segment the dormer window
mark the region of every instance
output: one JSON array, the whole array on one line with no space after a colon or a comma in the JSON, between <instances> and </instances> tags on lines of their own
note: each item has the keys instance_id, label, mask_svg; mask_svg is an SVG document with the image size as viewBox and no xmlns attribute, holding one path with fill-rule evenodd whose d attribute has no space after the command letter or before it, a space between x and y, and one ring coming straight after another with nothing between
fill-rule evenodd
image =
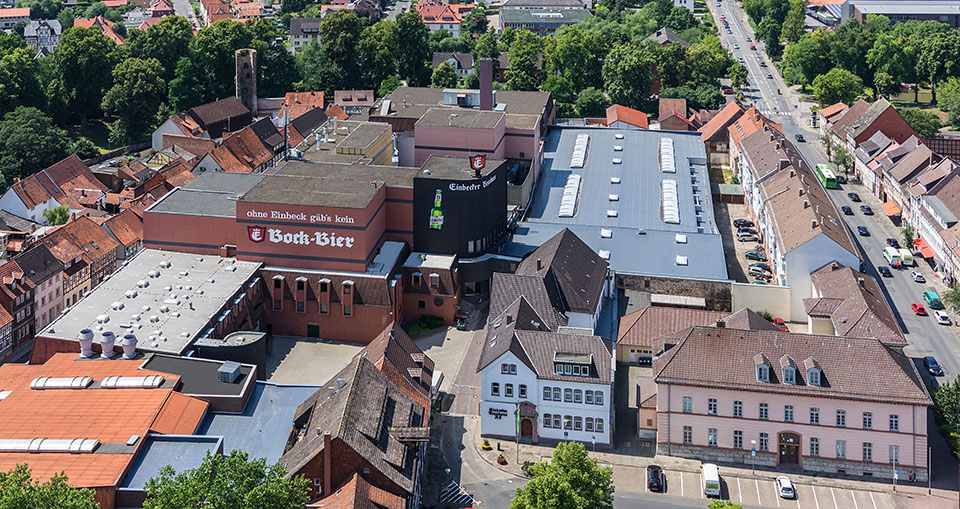
<instances>
[{"instance_id":1,"label":"dormer window","mask_svg":"<svg viewBox=\"0 0 960 509\"><path fill-rule=\"evenodd\" d=\"M808 385L817 386L819 387L821 384L821 372L819 368L812 368L807 370L806 376Z\"/></svg>"},{"instance_id":2,"label":"dormer window","mask_svg":"<svg viewBox=\"0 0 960 509\"><path fill-rule=\"evenodd\" d=\"M786 366L782 368L782 377L783 383L788 384L796 384L796 369L791 366Z\"/></svg>"},{"instance_id":3,"label":"dormer window","mask_svg":"<svg viewBox=\"0 0 960 509\"><path fill-rule=\"evenodd\" d=\"M765 355L761 353L756 354L754 359L755 365L756 378L758 382L770 382L770 365L769 361Z\"/></svg>"}]
</instances>

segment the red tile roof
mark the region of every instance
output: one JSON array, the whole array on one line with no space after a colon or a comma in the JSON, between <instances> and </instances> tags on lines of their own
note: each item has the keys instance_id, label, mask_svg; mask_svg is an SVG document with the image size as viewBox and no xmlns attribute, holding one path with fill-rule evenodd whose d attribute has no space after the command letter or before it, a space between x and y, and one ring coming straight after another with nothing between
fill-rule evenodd
<instances>
[{"instance_id":1,"label":"red tile roof","mask_svg":"<svg viewBox=\"0 0 960 509\"><path fill-rule=\"evenodd\" d=\"M778 132L782 130L782 125L773 122L760 114L758 110L754 107L750 107L739 119L735 121L728 127L728 131L733 139L734 143L742 141L754 133L758 131L765 125L775 128Z\"/></svg>"},{"instance_id":2,"label":"red tile roof","mask_svg":"<svg viewBox=\"0 0 960 509\"><path fill-rule=\"evenodd\" d=\"M655 306L648 306L623 316L620 320L618 336L618 344L634 346L650 347L654 338L677 332L693 325L712 325L727 316L726 312Z\"/></svg>"},{"instance_id":3,"label":"red tile roof","mask_svg":"<svg viewBox=\"0 0 960 509\"><path fill-rule=\"evenodd\" d=\"M150 426L151 431L166 434L171 434L187 435L195 433L198 425L203 418L209 405L206 401L198 399L176 392L169 392L167 400Z\"/></svg>"},{"instance_id":4,"label":"red tile roof","mask_svg":"<svg viewBox=\"0 0 960 509\"><path fill-rule=\"evenodd\" d=\"M74 21L74 27L93 28L100 30L105 36L116 44L121 45L125 44L125 40L112 29L113 22L101 16L97 16L94 18L79 18Z\"/></svg>"},{"instance_id":5,"label":"red tile roof","mask_svg":"<svg viewBox=\"0 0 960 509\"><path fill-rule=\"evenodd\" d=\"M103 228L107 229L124 247L128 247L143 239L143 222L132 210L126 210L106 220L103 224Z\"/></svg>"},{"instance_id":6,"label":"red tile roof","mask_svg":"<svg viewBox=\"0 0 960 509\"><path fill-rule=\"evenodd\" d=\"M348 115L341 109L339 105L331 104L326 110L326 115L330 118L336 118L339 120L345 120L349 119L349 115Z\"/></svg>"},{"instance_id":7,"label":"red tile roof","mask_svg":"<svg viewBox=\"0 0 960 509\"><path fill-rule=\"evenodd\" d=\"M614 122L621 121L630 125L645 129L649 128L648 116L644 113L637 110L616 104L607 107L606 114L606 121L608 126Z\"/></svg>"},{"instance_id":8,"label":"red tile roof","mask_svg":"<svg viewBox=\"0 0 960 509\"><path fill-rule=\"evenodd\" d=\"M224 172L241 173L250 173L259 166L269 161L274 155L263 143L253 130L249 126L240 131L229 135L223 140L222 144L210 154Z\"/></svg>"},{"instance_id":9,"label":"red tile roof","mask_svg":"<svg viewBox=\"0 0 960 509\"><path fill-rule=\"evenodd\" d=\"M745 112L737 101L732 101L723 108L709 121L698 130L702 133L702 138L705 142L709 140L722 131L726 136L726 129L730 124L738 119Z\"/></svg>"},{"instance_id":10,"label":"red tile roof","mask_svg":"<svg viewBox=\"0 0 960 509\"><path fill-rule=\"evenodd\" d=\"M818 114L824 117L824 118L828 118L842 111L849 106L842 102L837 103L818 110Z\"/></svg>"},{"instance_id":11,"label":"red tile roof","mask_svg":"<svg viewBox=\"0 0 960 509\"><path fill-rule=\"evenodd\" d=\"M443 24L452 23L460 23L461 19L460 14L449 6L430 2L422 2L417 5L417 11L420 15L424 23L428 24L439 23Z\"/></svg>"},{"instance_id":12,"label":"red tile roof","mask_svg":"<svg viewBox=\"0 0 960 509\"><path fill-rule=\"evenodd\" d=\"M350 480L331 494L324 498L312 501L307 507L329 509L402 509L406 506L403 497L398 496L372 485L355 472Z\"/></svg>"},{"instance_id":13,"label":"red tile roof","mask_svg":"<svg viewBox=\"0 0 960 509\"><path fill-rule=\"evenodd\" d=\"M288 92L285 96L283 105L280 111L285 111L289 119L297 118L311 109L317 107L322 109L324 106L324 91L316 92Z\"/></svg>"},{"instance_id":14,"label":"red tile roof","mask_svg":"<svg viewBox=\"0 0 960 509\"><path fill-rule=\"evenodd\" d=\"M6 8L4 9L0 9L0 18L29 17L31 13L30 8Z\"/></svg>"}]
</instances>

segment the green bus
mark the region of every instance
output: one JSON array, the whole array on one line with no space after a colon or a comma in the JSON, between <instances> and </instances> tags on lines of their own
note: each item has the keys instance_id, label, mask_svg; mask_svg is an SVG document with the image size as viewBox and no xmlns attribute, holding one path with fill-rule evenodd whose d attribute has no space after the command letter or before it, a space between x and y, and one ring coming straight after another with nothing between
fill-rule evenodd
<instances>
[{"instance_id":1,"label":"green bus","mask_svg":"<svg viewBox=\"0 0 960 509\"><path fill-rule=\"evenodd\" d=\"M837 180L834 173L827 164L818 164L815 168L816 176L823 186L828 189L837 189Z\"/></svg>"}]
</instances>

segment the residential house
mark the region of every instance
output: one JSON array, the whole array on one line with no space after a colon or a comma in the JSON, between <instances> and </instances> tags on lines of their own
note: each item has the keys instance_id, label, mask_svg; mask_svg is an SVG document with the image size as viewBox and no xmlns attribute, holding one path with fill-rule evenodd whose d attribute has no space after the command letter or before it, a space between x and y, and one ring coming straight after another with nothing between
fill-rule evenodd
<instances>
[{"instance_id":1,"label":"residential house","mask_svg":"<svg viewBox=\"0 0 960 509\"><path fill-rule=\"evenodd\" d=\"M780 469L801 469L814 472L894 479L894 472L919 481L927 480L927 415L931 401L914 363L899 350L872 338L861 338L697 326L658 339L658 353L653 362L653 378L657 388L657 454L692 458L706 462Z\"/></svg>"},{"instance_id":2,"label":"residential house","mask_svg":"<svg viewBox=\"0 0 960 509\"><path fill-rule=\"evenodd\" d=\"M12 349L15 350L26 344L33 339L37 329L34 315L35 309L33 284L26 277L24 272L15 261L11 260L0 266L0 277L2 277L2 290L0 290L0 306L14 318L11 326L12 342Z\"/></svg>"},{"instance_id":3,"label":"residential house","mask_svg":"<svg viewBox=\"0 0 960 509\"><path fill-rule=\"evenodd\" d=\"M92 28L98 30L106 37L117 45L121 45L125 44L125 39L115 32L113 29L114 22L107 19L100 15L93 18L79 18L74 20L74 27L87 28Z\"/></svg>"},{"instance_id":4,"label":"residential house","mask_svg":"<svg viewBox=\"0 0 960 509\"><path fill-rule=\"evenodd\" d=\"M348 115L353 115L362 113L374 105L375 101L374 90L354 90L334 90L334 104L338 106Z\"/></svg>"},{"instance_id":5,"label":"residential house","mask_svg":"<svg viewBox=\"0 0 960 509\"><path fill-rule=\"evenodd\" d=\"M319 32L320 18L306 18L294 17L290 19L289 40L289 46L294 52L313 41L319 44Z\"/></svg>"},{"instance_id":6,"label":"residential house","mask_svg":"<svg viewBox=\"0 0 960 509\"><path fill-rule=\"evenodd\" d=\"M649 129L649 123L647 115L640 111L617 104L614 104L607 108L605 121L607 127L620 128Z\"/></svg>"},{"instance_id":7,"label":"residential house","mask_svg":"<svg viewBox=\"0 0 960 509\"><path fill-rule=\"evenodd\" d=\"M316 133L318 129L325 125L328 119L327 114L321 108L313 108L290 121L286 129L287 143L289 147L294 147L298 146L308 137Z\"/></svg>"},{"instance_id":8,"label":"residential house","mask_svg":"<svg viewBox=\"0 0 960 509\"><path fill-rule=\"evenodd\" d=\"M286 92L279 115L282 117L285 113L287 119L294 119L315 108L319 108L322 112L325 100L323 91L313 91L309 92Z\"/></svg>"},{"instance_id":9,"label":"residential house","mask_svg":"<svg viewBox=\"0 0 960 509\"><path fill-rule=\"evenodd\" d=\"M151 0L149 7L150 16L156 18L160 18L174 14L174 8L169 0Z\"/></svg>"},{"instance_id":10,"label":"residential house","mask_svg":"<svg viewBox=\"0 0 960 509\"><path fill-rule=\"evenodd\" d=\"M60 22L56 19L43 19L41 20L31 20L24 29L24 38L28 46L34 47L37 51L44 51L51 55L60 40L62 29Z\"/></svg>"},{"instance_id":11,"label":"residential house","mask_svg":"<svg viewBox=\"0 0 960 509\"><path fill-rule=\"evenodd\" d=\"M888 149L892 144L897 143L889 138L881 131L877 131L869 138L858 146L853 154L855 174L859 176L863 184L872 194L875 193L878 186L878 176L870 166L870 163L876 159Z\"/></svg>"},{"instance_id":12,"label":"residential house","mask_svg":"<svg viewBox=\"0 0 960 509\"><path fill-rule=\"evenodd\" d=\"M443 255L414 252L407 257L402 267L403 290L402 319L413 322L425 316L434 316L443 318L446 324L453 325L461 293L461 288L455 255Z\"/></svg>"},{"instance_id":13,"label":"residential house","mask_svg":"<svg viewBox=\"0 0 960 509\"><path fill-rule=\"evenodd\" d=\"M660 130L687 131L694 131L698 129L687 119L689 113L687 108L686 99L681 99L659 98L659 114L658 121Z\"/></svg>"},{"instance_id":14,"label":"residential house","mask_svg":"<svg viewBox=\"0 0 960 509\"><path fill-rule=\"evenodd\" d=\"M620 317L617 344L617 362L644 365L651 365L653 357L653 339L674 333L692 325L712 325L727 316L726 312L664 306L645 306L633 312Z\"/></svg>"},{"instance_id":15,"label":"residential house","mask_svg":"<svg viewBox=\"0 0 960 509\"><path fill-rule=\"evenodd\" d=\"M401 390L420 406L426 409L431 408L432 403L439 394L439 387L443 374L435 369L434 361L423 353L406 331L395 322L389 326L362 349L358 356L367 359ZM423 414L421 422L413 425L429 426L431 413L428 411Z\"/></svg>"},{"instance_id":16,"label":"residential house","mask_svg":"<svg viewBox=\"0 0 960 509\"><path fill-rule=\"evenodd\" d=\"M63 265L64 269L62 278L63 284L63 307L68 308L79 300L92 287L90 283L91 265L84 256L84 252L69 236L70 235L47 235L40 240Z\"/></svg>"},{"instance_id":17,"label":"residential house","mask_svg":"<svg viewBox=\"0 0 960 509\"><path fill-rule=\"evenodd\" d=\"M237 173L260 173L273 166L283 157L283 149L284 141L283 137L269 118L264 118L259 121L244 128L240 131L226 136L221 145L199 160L194 169L194 173L200 173L206 171L217 171Z\"/></svg>"},{"instance_id":18,"label":"residential house","mask_svg":"<svg viewBox=\"0 0 960 509\"><path fill-rule=\"evenodd\" d=\"M251 111L235 97L232 96L192 108L184 112L178 113L172 116L157 128L152 135L152 143L153 149L158 151L164 148L163 141L163 135L168 134L199 138L206 138L215 140L223 137L225 133L239 131L253 122Z\"/></svg>"},{"instance_id":19,"label":"residential house","mask_svg":"<svg viewBox=\"0 0 960 509\"><path fill-rule=\"evenodd\" d=\"M33 289L35 325L35 331L39 331L59 315L63 308L62 292L63 288L63 265L44 244L40 244L30 248L14 257L13 260L24 274Z\"/></svg>"},{"instance_id":20,"label":"residential house","mask_svg":"<svg viewBox=\"0 0 960 509\"><path fill-rule=\"evenodd\" d=\"M425 24L431 32L445 31L455 38L459 37L460 33L461 15L448 4L442 4L435 1L427 0L419 2L416 6L417 11Z\"/></svg>"},{"instance_id":21,"label":"residential house","mask_svg":"<svg viewBox=\"0 0 960 509\"><path fill-rule=\"evenodd\" d=\"M0 198L0 209L22 218L39 223L46 223L43 211L65 204L74 212L82 211L85 207L75 196L80 196L93 207L99 207L103 202L107 187L99 181L86 165L74 154L37 173L13 183Z\"/></svg>"},{"instance_id":22,"label":"residential house","mask_svg":"<svg viewBox=\"0 0 960 509\"><path fill-rule=\"evenodd\" d=\"M885 201L892 201L903 211L908 211L907 217L909 217L910 204L908 186L913 180L942 160L941 156L918 142L912 142L916 138L912 138L901 145L901 150L894 151L892 159L904 154L895 164L880 164L883 171L883 185L881 191L881 199Z\"/></svg>"},{"instance_id":23,"label":"residential house","mask_svg":"<svg viewBox=\"0 0 960 509\"><path fill-rule=\"evenodd\" d=\"M0 306L0 360L2 360L13 352L13 334L12 330L13 322L13 318L9 312L2 306Z\"/></svg>"},{"instance_id":24,"label":"residential house","mask_svg":"<svg viewBox=\"0 0 960 509\"><path fill-rule=\"evenodd\" d=\"M683 7L687 9L693 13L695 4L694 0L673 0L674 7Z\"/></svg>"},{"instance_id":25,"label":"residential house","mask_svg":"<svg viewBox=\"0 0 960 509\"><path fill-rule=\"evenodd\" d=\"M918 196L910 210L910 222L916 229L915 246L924 258L930 258L928 254L933 254L933 267L938 274L946 276L948 283L956 280L960 266L954 265L950 247L946 244L942 233L960 223L960 171L960 167L951 160L946 159L920 177L929 176L937 177L941 173L946 173L930 190ZM928 248L922 250L922 245Z\"/></svg>"},{"instance_id":26,"label":"residential house","mask_svg":"<svg viewBox=\"0 0 960 509\"><path fill-rule=\"evenodd\" d=\"M825 129L827 134L833 135L839 143L846 143L846 128L862 115L872 105L862 99L858 99L853 105L843 109L840 114L836 115L829 125L823 125L820 129Z\"/></svg>"},{"instance_id":27,"label":"residential house","mask_svg":"<svg viewBox=\"0 0 960 509\"><path fill-rule=\"evenodd\" d=\"M816 117L817 126L821 135L828 133L831 126L845 114L849 106L842 102L839 102L832 105L822 108L816 112Z\"/></svg>"},{"instance_id":28,"label":"residential house","mask_svg":"<svg viewBox=\"0 0 960 509\"><path fill-rule=\"evenodd\" d=\"M62 226L42 236L39 241L44 243L64 265L65 276L65 295L70 301L65 305L69 306L82 296L85 291L96 286L108 275L116 270L120 244L94 221L86 217L75 217ZM89 268L89 274L86 279L90 285L85 284L83 275L70 282L72 263L76 263L76 255L80 256ZM64 249L63 243L71 244L75 249ZM71 288L66 287L73 284Z\"/></svg>"},{"instance_id":29,"label":"residential house","mask_svg":"<svg viewBox=\"0 0 960 509\"><path fill-rule=\"evenodd\" d=\"M113 216L101 225L103 229L113 237L117 242L121 251L118 255L118 259L123 260L129 259L134 255L142 248L143 234L143 223L141 218L133 211L129 209Z\"/></svg>"},{"instance_id":30,"label":"residential house","mask_svg":"<svg viewBox=\"0 0 960 509\"><path fill-rule=\"evenodd\" d=\"M0 29L7 30L7 31L12 30L17 23L21 21L28 23L30 20L30 8L2 8L0 11Z\"/></svg>"},{"instance_id":31,"label":"residential house","mask_svg":"<svg viewBox=\"0 0 960 509\"><path fill-rule=\"evenodd\" d=\"M472 53L450 52L434 52L432 59L432 67L434 70L447 61L453 66L457 73L458 77L465 78L472 72L474 72L474 57Z\"/></svg>"},{"instance_id":32,"label":"residential house","mask_svg":"<svg viewBox=\"0 0 960 509\"><path fill-rule=\"evenodd\" d=\"M737 101L731 101L726 105L712 118L698 129L702 136L705 146L709 167L714 168L729 166L729 144L730 138L728 129L744 114L744 110Z\"/></svg>"},{"instance_id":33,"label":"residential house","mask_svg":"<svg viewBox=\"0 0 960 509\"><path fill-rule=\"evenodd\" d=\"M846 145L847 150L852 154L860 144L865 142L878 131L882 131L887 138L902 143L912 137L917 137L916 133L897 111L895 107L885 99L881 97L858 117L854 119L847 125L845 138L842 140Z\"/></svg>"},{"instance_id":34,"label":"residential house","mask_svg":"<svg viewBox=\"0 0 960 509\"><path fill-rule=\"evenodd\" d=\"M689 47L690 43L683 39L670 29L666 27L662 27L646 38L644 41L653 41L662 46L676 43L684 47Z\"/></svg>"},{"instance_id":35,"label":"residential house","mask_svg":"<svg viewBox=\"0 0 960 509\"><path fill-rule=\"evenodd\" d=\"M892 347L902 347L906 345L906 340L876 278L835 262L818 270L811 275L813 286L813 297L803 300L808 317L808 334L815 334L854 337L866 337L875 338L885 345Z\"/></svg>"}]
</instances>

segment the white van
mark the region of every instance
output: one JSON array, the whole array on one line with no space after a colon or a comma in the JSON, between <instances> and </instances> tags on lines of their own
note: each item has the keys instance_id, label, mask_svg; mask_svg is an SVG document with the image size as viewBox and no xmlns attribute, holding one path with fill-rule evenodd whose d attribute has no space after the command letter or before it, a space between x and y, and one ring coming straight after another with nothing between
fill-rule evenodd
<instances>
[{"instance_id":1,"label":"white van","mask_svg":"<svg viewBox=\"0 0 960 509\"><path fill-rule=\"evenodd\" d=\"M910 250L905 248L900 248L899 252L903 265L907 267L914 267L914 259L912 254Z\"/></svg>"},{"instance_id":2,"label":"white van","mask_svg":"<svg viewBox=\"0 0 960 509\"><path fill-rule=\"evenodd\" d=\"M715 496L719 497L721 494L721 488L719 474L717 465L708 463L701 464L701 472L703 492L705 496Z\"/></svg>"}]
</instances>

